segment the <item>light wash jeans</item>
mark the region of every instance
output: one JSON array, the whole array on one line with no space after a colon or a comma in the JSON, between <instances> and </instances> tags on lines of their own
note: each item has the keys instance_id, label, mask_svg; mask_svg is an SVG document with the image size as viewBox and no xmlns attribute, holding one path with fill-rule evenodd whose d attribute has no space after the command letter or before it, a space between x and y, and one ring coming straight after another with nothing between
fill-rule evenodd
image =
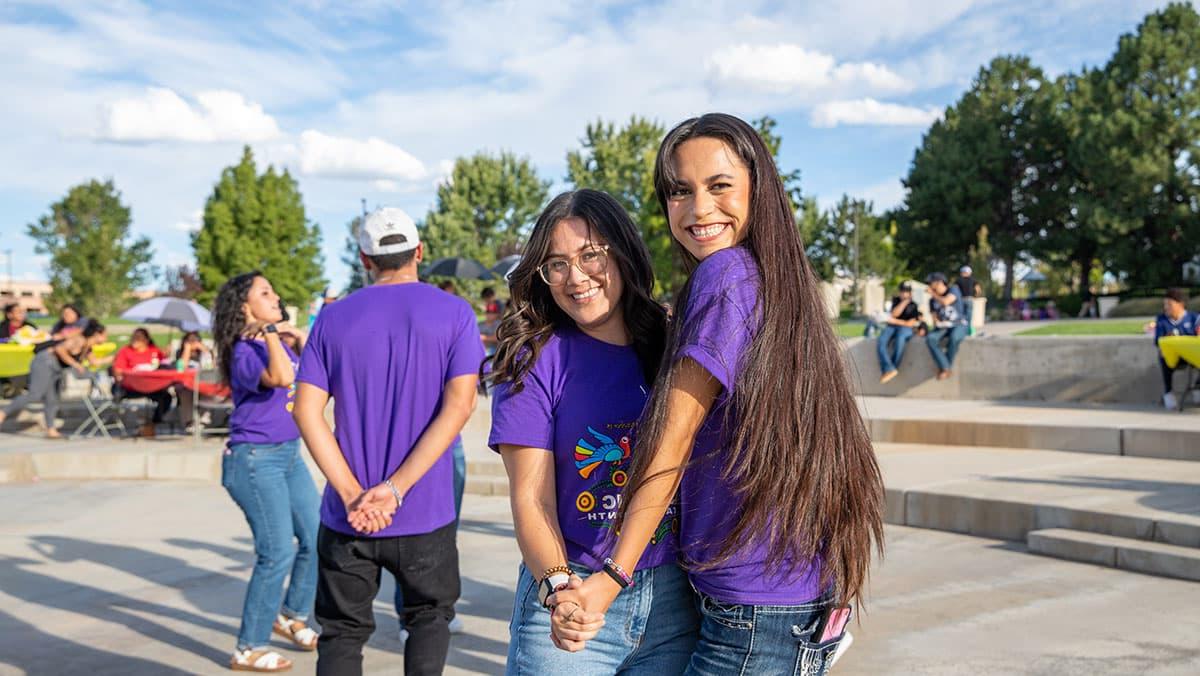
<instances>
[{"instance_id":1,"label":"light wash jeans","mask_svg":"<svg viewBox=\"0 0 1200 676\"><path fill-rule=\"evenodd\" d=\"M319 525L319 499L313 480L299 453L298 439L277 444L235 444L226 448L222 464L222 484L244 513L252 531L256 557L244 604L238 642L238 650L261 648L268 645L276 615L280 613L292 619L306 620L312 610L316 592L317 568L316 542ZM290 571L290 579L285 597L282 583Z\"/></svg>"},{"instance_id":2,"label":"light wash jeans","mask_svg":"<svg viewBox=\"0 0 1200 676\"><path fill-rule=\"evenodd\" d=\"M814 636L818 623L829 604L827 597L809 603L790 606L762 606L724 604L704 594L699 594L701 621L700 639L685 672L689 676L778 675L821 676L827 672L841 636L823 643L815 643Z\"/></svg>"},{"instance_id":3,"label":"light wash jeans","mask_svg":"<svg viewBox=\"0 0 1200 676\"><path fill-rule=\"evenodd\" d=\"M461 514L461 507L465 486L466 468L464 447L460 438L450 449L453 460L453 485L456 517L455 522L456 531ZM402 589L401 585L397 584L394 595L394 603L400 623L400 629L404 630L403 612L404 604Z\"/></svg>"},{"instance_id":4,"label":"light wash jeans","mask_svg":"<svg viewBox=\"0 0 1200 676\"><path fill-rule=\"evenodd\" d=\"M513 615L510 625L510 638L506 672L510 676L565 674L573 676L610 676L614 675L677 676L683 672L696 645L699 623L695 593L682 570L674 563L634 572L634 585L620 593L606 614L606 624L581 652L570 653L555 647L550 637L550 613L539 603L536 581L523 564L520 569ZM585 578L592 574L584 566L570 565L580 577Z\"/></svg>"},{"instance_id":5,"label":"light wash jeans","mask_svg":"<svg viewBox=\"0 0 1200 676\"><path fill-rule=\"evenodd\" d=\"M907 342L913 335L912 327L893 325L886 325L877 339L877 354L880 365L881 375L897 370L901 363ZM894 341L894 348L888 344Z\"/></svg>"},{"instance_id":6,"label":"light wash jeans","mask_svg":"<svg viewBox=\"0 0 1200 676\"><path fill-rule=\"evenodd\" d=\"M932 356L939 369L943 371L949 370L952 366L961 342L968 336L968 326L964 324L957 324L950 328L943 328L930 331L926 337L926 341ZM940 346L943 339L947 340L947 346L944 353Z\"/></svg>"}]
</instances>

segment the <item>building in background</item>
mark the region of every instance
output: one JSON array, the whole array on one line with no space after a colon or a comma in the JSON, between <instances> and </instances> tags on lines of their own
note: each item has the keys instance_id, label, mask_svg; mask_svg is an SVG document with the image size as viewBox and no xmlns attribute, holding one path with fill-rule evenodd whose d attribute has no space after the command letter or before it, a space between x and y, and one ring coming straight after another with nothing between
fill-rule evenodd
<instances>
[{"instance_id":1,"label":"building in background","mask_svg":"<svg viewBox=\"0 0 1200 676\"><path fill-rule=\"evenodd\" d=\"M51 285L47 282L9 279L0 283L0 305L6 305L14 301L18 301L25 307L26 311L32 314L48 314L45 299L51 292Z\"/></svg>"}]
</instances>

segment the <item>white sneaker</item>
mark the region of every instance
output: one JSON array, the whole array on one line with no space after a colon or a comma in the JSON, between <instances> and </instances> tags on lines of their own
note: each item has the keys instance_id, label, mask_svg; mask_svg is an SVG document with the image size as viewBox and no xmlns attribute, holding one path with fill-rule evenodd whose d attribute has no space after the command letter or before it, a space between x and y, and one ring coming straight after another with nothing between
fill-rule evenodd
<instances>
[{"instance_id":1,"label":"white sneaker","mask_svg":"<svg viewBox=\"0 0 1200 676\"><path fill-rule=\"evenodd\" d=\"M399 631L399 636L400 644L403 646L406 642L409 636L409 633L407 629L401 628Z\"/></svg>"},{"instance_id":2,"label":"white sneaker","mask_svg":"<svg viewBox=\"0 0 1200 676\"><path fill-rule=\"evenodd\" d=\"M1179 407L1177 399L1173 393L1169 392L1163 395L1163 403L1165 409L1172 410L1178 410Z\"/></svg>"}]
</instances>

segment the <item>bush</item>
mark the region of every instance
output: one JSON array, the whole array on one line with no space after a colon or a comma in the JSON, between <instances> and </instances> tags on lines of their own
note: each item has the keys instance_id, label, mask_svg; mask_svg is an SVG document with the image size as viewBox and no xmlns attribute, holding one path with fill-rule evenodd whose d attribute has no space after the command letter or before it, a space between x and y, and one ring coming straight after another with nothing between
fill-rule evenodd
<instances>
[{"instance_id":1,"label":"bush","mask_svg":"<svg viewBox=\"0 0 1200 676\"><path fill-rule=\"evenodd\" d=\"M1109 318L1131 317L1156 316L1162 312L1162 297L1155 297L1153 298L1135 298L1121 301L1117 306L1112 309L1108 315Z\"/></svg>"},{"instance_id":2,"label":"bush","mask_svg":"<svg viewBox=\"0 0 1200 676\"><path fill-rule=\"evenodd\" d=\"M1054 299L1061 317L1077 317L1082 307L1082 297L1078 294L1070 294L1059 296Z\"/></svg>"}]
</instances>

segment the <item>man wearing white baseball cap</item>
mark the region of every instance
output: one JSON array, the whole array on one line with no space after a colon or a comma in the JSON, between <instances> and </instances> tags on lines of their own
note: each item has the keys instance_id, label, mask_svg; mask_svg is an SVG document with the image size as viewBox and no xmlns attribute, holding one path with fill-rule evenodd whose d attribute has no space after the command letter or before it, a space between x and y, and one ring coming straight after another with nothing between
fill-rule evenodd
<instances>
[{"instance_id":1,"label":"man wearing white baseball cap","mask_svg":"<svg viewBox=\"0 0 1200 676\"><path fill-rule=\"evenodd\" d=\"M318 646L317 674L362 674L362 649L374 630L373 607L381 568L393 573L404 600L403 621L409 633L404 658L405 674L440 674L445 666L454 607L460 591L451 454L447 453L473 410L483 352L474 313L466 301L418 280L417 268L425 253L413 220L400 209L382 208L366 216L359 233L360 258L374 283L329 306L320 314L301 359L294 415L304 440L328 482L323 499L318 543L319 575L315 613L323 631ZM330 397L336 400L334 433L322 414Z\"/></svg>"}]
</instances>

